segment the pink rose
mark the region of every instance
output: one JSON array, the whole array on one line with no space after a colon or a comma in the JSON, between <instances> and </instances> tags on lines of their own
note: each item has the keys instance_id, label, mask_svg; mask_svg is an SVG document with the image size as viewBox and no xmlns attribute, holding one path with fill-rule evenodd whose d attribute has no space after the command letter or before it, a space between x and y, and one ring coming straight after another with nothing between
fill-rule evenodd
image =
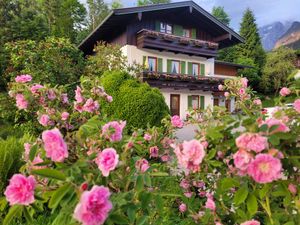
<instances>
[{"instance_id":1,"label":"pink rose","mask_svg":"<svg viewBox=\"0 0 300 225\"><path fill-rule=\"evenodd\" d=\"M150 158L157 158L159 155L159 150L157 146L152 146L154 147L150 147L149 152L150 150Z\"/></svg>"},{"instance_id":2,"label":"pink rose","mask_svg":"<svg viewBox=\"0 0 300 225\"><path fill-rule=\"evenodd\" d=\"M297 193L297 189L296 185L295 185L291 183L288 185L288 190L294 195L298 194Z\"/></svg>"},{"instance_id":3,"label":"pink rose","mask_svg":"<svg viewBox=\"0 0 300 225\"><path fill-rule=\"evenodd\" d=\"M219 91L223 91L224 88L223 85L219 84L221 85L218 85L218 89Z\"/></svg>"},{"instance_id":4,"label":"pink rose","mask_svg":"<svg viewBox=\"0 0 300 225\"><path fill-rule=\"evenodd\" d=\"M53 100L56 98L56 95L54 91L55 90L49 89L47 93L47 95L48 99L52 101Z\"/></svg>"},{"instance_id":5,"label":"pink rose","mask_svg":"<svg viewBox=\"0 0 300 225\"><path fill-rule=\"evenodd\" d=\"M101 174L106 177L109 176L110 171L113 171L116 167L119 161L119 156L114 148L107 148L100 152L99 152L97 157L95 161L98 166L99 170L103 173Z\"/></svg>"},{"instance_id":6,"label":"pink rose","mask_svg":"<svg viewBox=\"0 0 300 225\"><path fill-rule=\"evenodd\" d=\"M108 216L109 211L112 209L112 204L109 199L110 195L109 189L105 187L101 186L93 186L93 188L89 191L84 191L82 195L81 196L80 201L77 205L74 212L74 218L80 222L84 225L98 225L103 224Z\"/></svg>"},{"instance_id":7,"label":"pink rose","mask_svg":"<svg viewBox=\"0 0 300 225\"><path fill-rule=\"evenodd\" d=\"M17 83L26 83L31 81L32 79L33 78L29 75L20 75L16 77L15 80Z\"/></svg>"},{"instance_id":8,"label":"pink rose","mask_svg":"<svg viewBox=\"0 0 300 225\"><path fill-rule=\"evenodd\" d=\"M279 92L281 96L286 96L290 94L291 93L290 89L289 89L285 87L284 87L279 91L281 92Z\"/></svg>"},{"instance_id":9,"label":"pink rose","mask_svg":"<svg viewBox=\"0 0 300 225\"><path fill-rule=\"evenodd\" d=\"M137 160L135 164L135 168L139 171L143 173L147 171L149 168L149 164L147 160L145 159L139 159L141 160Z\"/></svg>"},{"instance_id":10,"label":"pink rose","mask_svg":"<svg viewBox=\"0 0 300 225\"><path fill-rule=\"evenodd\" d=\"M69 117L69 113L67 112L63 112L61 115L61 120L66 121Z\"/></svg>"},{"instance_id":11,"label":"pink rose","mask_svg":"<svg viewBox=\"0 0 300 225\"><path fill-rule=\"evenodd\" d=\"M244 88L240 88L239 90L239 94L242 95L244 95L246 92Z\"/></svg>"},{"instance_id":12,"label":"pink rose","mask_svg":"<svg viewBox=\"0 0 300 225\"><path fill-rule=\"evenodd\" d=\"M76 103L81 103L85 100L84 99L82 95L82 91L80 87L78 85L75 91L75 100L78 102Z\"/></svg>"},{"instance_id":13,"label":"pink rose","mask_svg":"<svg viewBox=\"0 0 300 225\"><path fill-rule=\"evenodd\" d=\"M24 153L24 157L25 161L28 161L29 159L29 155L31 147L31 144L27 143L24 143L24 148L25 152Z\"/></svg>"},{"instance_id":14,"label":"pink rose","mask_svg":"<svg viewBox=\"0 0 300 225\"><path fill-rule=\"evenodd\" d=\"M256 105L262 105L262 103L260 99L256 99L252 101L254 102L253 103Z\"/></svg>"},{"instance_id":15,"label":"pink rose","mask_svg":"<svg viewBox=\"0 0 300 225\"><path fill-rule=\"evenodd\" d=\"M248 84L248 79L244 77L245 78L241 78L241 81L243 88L247 88Z\"/></svg>"},{"instance_id":16,"label":"pink rose","mask_svg":"<svg viewBox=\"0 0 300 225\"><path fill-rule=\"evenodd\" d=\"M191 185L190 184L188 180L186 179L182 179L180 183L180 187L184 189L186 189L190 188Z\"/></svg>"},{"instance_id":17,"label":"pink rose","mask_svg":"<svg viewBox=\"0 0 300 225\"><path fill-rule=\"evenodd\" d=\"M47 114L43 114L39 119L39 123L43 126L47 126L49 124L50 118Z\"/></svg>"},{"instance_id":18,"label":"pink rose","mask_svg":"<svg viewBox=\"0 0 300 225\"><path fill-rule=\"evenodd\" d=\"M200 167L200 163L201 163L205 155L204 147L202 145L199 141L195 140L190 140L192 141L185 141L181 144L176 147L174 151L177 157L179 163L182 167L192 171L192 172L196 172L199 171Z\"/></svg>"},{"instance_id":19,"label":"pink rose","mask_svg":"<svg viewBox=\"0 0 300 225\"><path fill-rule=\"evenodd\" d=\"M255 220L250 220L252 221L247 221L241 224L242 225L260 225L260 222L259 222Z\"/></svg>"},{"instance_id":20,"label":"pink rose","mask_svg":"<svg viewBox=\"0 0 300 225\"><path fill-rule=\"evenodd\" d=\"M32 94L39 94L39 89L45 88L43 87L45 86L38 84L36 84L32 86L30 90L31 90Z\"/></svg>"},{"instance_id":21,"label":"pink rose","mask_svg":"<svg viewBox=\"0 0 300 225\"><path fill-rule=\"evenodd\" d=\"M161 159L163 162L167 162L171 160L170 156L168 155L163 155L162 157L161 155Z\"/></svg>"},{"instance_id":22,"label":"pink rose","mask_svg":"<svg viewBox=\"0 0 300 225\"><path fill-rule=\"evenodd\" d=\"M12 205L18 204L19 205L28 205L34 202L35 200L34 195L34 191L36 183L36 182L33 176L25 177L24 175L20 174L14 174L10 180L9 184L6 189L4 193L8 202Z\"/></svg>"},{"instance_id":23,"label":"pink rose","mask_svg":"<svg viewBox=\"0 0 300 225\"><path fill-rule=\"evenodd\" d=\"M17 94L16 97L16 104L19 110L20 109L27 109L28 105L28 103L23 94Z\"/></svg>"},{"instance_id":24,"label":"pink rose","mask_svg":"<svg viewBox=\"0 0 300 225\"><path fill-rule=\"evenodd\" d=\"M144 135L144 139L145 141L149 141L153 138L152 137L150 134L146 133Z\"/></svg>"},{"instance_id":25,"label":"pink rose","mask_svg":"<svg viewBox=\"0 0 300 225\"><path fill-rule=\"evenodd\" d=\"M126 121L122 121L118 122L117 121L113 121L106 124L102 127L102 134L108 139L112 142L117 142L122 140L122 134L123 130L126 125Z\"/></svg>"},{"instance_id":26,"label":"pink rose","mask_svg":"<svg viewBox=\"0 0 300 225\"><path fill-rule=\"evenodd\" d=\"M83 106L83 111L89 112L91 113L97 110L98 110L99 106L98 102L97 101L93 101L93 99L89 98Z\"/></svg>"},{"instance_id":27,"label":"pink rose","mask_svg":"<svg viewBox=\"0 0 300 225\"><path fill-rule=\"evenodd\" d=\"M111 103L113 101L113 97L108 95L106 98L107 100L107 102Z\"/></svg>"},{"instance_id":28,"label":"pink rose","mask_svg":"<svg viewBox=\"0 0 300 225\"><path fill-rule=\"evenodd\" d=\"M74 102L74 109L79 112L82 113L83 111L83 106L76 102Z\"/></svg>"},{"instance_id":29,"label":"pink rose","mask_svg":"<svg viewBox=\"0 0 300 225\"><path fill-rule=\"evenodd\" d=\"M134 146L134 143L131 141L127 143L127 148L130 149Z\"/></svg>"},{"instance_id":30,"label":"pink rose","mask_svg":"<svg viewBox=\"0 0 300 225\"><path fill-rule=\"evenodd\" d=\"M241 149L256 151L254 152L258 153L268 148L268 139L258 134L252 133L245 133L241 135L236 139L236 146L239 148L243 148Z\"/></svg>"},{"instance_id":31,"label":"pink rose","mask_svg":"<svg viewBox=\"0 0 300 225\"><path fill-rule=\"evenodd\" d=\"M270 118L265 121L261 123L261 126L265 124L267 124L270 129L273 126L278 126L278 128L272 131L272 133L281 132L288 132L290 131L289 127L288 127L280 120L274 118Z\"/></svg>"},{"instance_id":32,"label":"pink rose","mask_svg":"<svg viewBox=\"0 0 300 225\"><path fill-rule=\"evenodd\" d=\"M182 213L184 213L187 209L187 208L186 204L182 203L181 203L179 207L179 211Z\"/></svg>"},{"instance_id":33,"label":"pink rose","mask_svg":"<svg viewBox=\"0 0 300 225\"><path fill-rule=\"evenodd\" d=\"M191 198L193 194L192 192L185 192L184 194L187 198Z\"/></svg>"},{"instance_id":34,"label":"pink rose","mask_svg":"<svg viewBox=\"0 0 300 225\"><path fill-rule=\"evenodd\" d=\"M227 99L230 95L230 93L229 92L225 92L224 95Z\"/></svg>"},{"instance_id":35,"label":"pink rose","mask_svg":"<svg viewBox=\"0 0 300 225\"><path fill-rule=\"evenodd\" d=\"M248 166L247 171L248 175L252 177L256 182L261 183L269 183L275 180L281 179L281 175L282 165L279 159L272 156L268 154L257 154L255 158Z\"/></svg>"},{"instance_id":36,"label":"pink rose","mask_svg":"<svg viewBox=\"0 0 300 225\"><path fill-rule=\"evenodd\" d=\"M55 128L51 130L47 130L42 133L42 139L44 143L44 147L46 152L46 156L55 162L63 162L66 157L67 159L68 155L68 149L66 144L60 132L57 128Z\"/></svg>"},{"instance_id":37,"label":"pink rose","mask_svg":"<svg viewBox=\"0 0 300 225\"><path fill-rule=\"evenodd\" d=\"M243 149L241 149L233 155L234 163L235 167L242 171L243 172L247 171L248 166L251 161L252 161L253 157L250 153Z\"/></svg>"},{"instance_id":38,"label":"pink rose","mask_svg":"<svg viewBox=\"0 0 300 225\"><path fill-rule=\"evenodd\" d=\"M298 100L295 100L294 104L294 108L299 114L300 112L300 99L296 99Z\"/></svg>"},{"instance_id":39,"label":"pink rose","mask_svg":"<svg viewBox=\"0 0 300 225\"><path fill-rule=\"evenodd\" d=\"M206 203L205 204L205 208L209 209L213 211L217 210L216 209L216 206L214 201L212 197L208 197Z\"/></svg>"},{"instance_id":40,"label":"pink rose","mask_svg":"<svg viewBox=\"0 0 300 225\"><path fill-rule=\"evenodd\" d=\"M183 122L178 115L176 115L171 118L171 122L172 126L178 128L182 128L184 124Z\"/></svg>"},{"instance_id":41,"label":"pink rose","mask_svg":"<svg viewBox=\"0 0 300 225\"><path fill-rule=\"evenodd\" d=\"M68 95L66 93L62 93L61 96L61 100L63 104L68 104L69 102Z\"/></svg>"}]
</instances>

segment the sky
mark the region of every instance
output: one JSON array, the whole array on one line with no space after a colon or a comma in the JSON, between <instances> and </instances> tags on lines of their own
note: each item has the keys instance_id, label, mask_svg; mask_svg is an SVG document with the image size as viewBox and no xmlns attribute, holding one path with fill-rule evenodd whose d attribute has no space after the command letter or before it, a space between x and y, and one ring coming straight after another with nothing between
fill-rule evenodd
<instances>
[{"instance_id":1,"label":"sky","mask_svg":"<svg viewBox=\"0 0 300 225\"><path fill-rule=\"evenodd\" d=\"M300 21L300 0L193 0L198 4L207 11L211 13L213 6L223 6L225 10L229 15L231 19L230 27L237 31L239 30L239 25L241 21L243 14L244 10L248 7L253 10L256 18L257 23L259 27L278 21L282 22L291 21ZM136 6L137 0L121 0L125 7L129 7ZM172 2L178 2L183 0L172 0ZM79 0L82 2L86 2L86 0ZM105 1L110 2L110 0Z\"/></svg>"}]
</instances>

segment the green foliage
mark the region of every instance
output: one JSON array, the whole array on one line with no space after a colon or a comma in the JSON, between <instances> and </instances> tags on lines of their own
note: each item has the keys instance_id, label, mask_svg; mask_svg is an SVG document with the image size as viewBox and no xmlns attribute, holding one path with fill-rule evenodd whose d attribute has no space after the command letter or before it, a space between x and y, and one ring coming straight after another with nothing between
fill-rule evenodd
<instances>
[{"instance_id":1,"label":"green foliage","mask_svg":"<svg viewBox=\"0 0 300 225\"><path fill-rule=\"evenodd\" d=\"M71 84L78 81L79 78L82 73L84 66L84 59L81 52L77 48L77 47L71 44L69 40L62 38L48 38L44 41L37 42L29 40L23 41L19 41L6 44L6 51L8 55L8 65L4 75L6 82L12 81L17 75L24 74L33 74L33 82L46 82L55 85Z\"/></svg>"},{"instance_id":2,"label":"green foliage","mask_svg":"<svg viewBox=\"0 0 300 225\"><path fill-rule=\"evenodd\" d=\"M151 88L148 84L140 82L125 72L106 72L103 76L101 80L102 84L107 92L109 94L113 97L114 101L110 104L106 106L104 104L103 108L105 113L114 118L119 119L126 120L128 125L130 128L137 127L145 128L148 124L151 126L157 126L161 125L161 121L169 112L168 108L161 93L156 89Z\"/></svg>"},{"instance_id":3,"label":"green foliage","mask_svg":"<svg viewBox=\"0 0 300 225\"><path fill-rule=\"evenodd\" d=\"M155 4L169 3L172 1L170 0L138 0L137 3L138 6L148 5Z\"/></svg>"},{"instance_id":4,"label":"green foliage","mask_svg":"<svg viewBox=\"0 0 300 225\"><path fill-rule=\"evenodd\" d=\"M227 13L225 12L224 7L218 6L216 7L215 5L212 10L212 15L214 16L222 22L228 26L229 26L230 22L230 19Z\"/></svg>"},{"instance_id":5,"label":"green foliage","mask_svg":"<svg viewBox=\"0 0 300 225\"><path fill-rule=\"evenodd\" d=\"M263 71L262 84L263 89L264 88L265 92L271 93L276 92L278 92L280 88L287 85L288 83L288 76L296 70L294 63L296 57L295 52L294 50L285 47L281 47L267 54L266 63Z\"/></svg>"},{"instance_id":6,"label":"green foliage","mask_svg":"<svg viewBox=\"0 0 300 225\"><path fill-rule=\"evenodd\" d=\"M123 4L122 4L121 0L113 0L111 4L111 7L112 9L123 8Z\"/></svg>"},{"instance_id":7,"label":"green foliage","mask_svg":"<svg viewBox=\"0 0 300 225\"><path fill-rule=\"evenodd\" d=\"M13 136L8 137L6 140L0 140L0 147L1 145L0 152L0 197L3 193L3 190L7 183L10 177L15 173L17 173L22 164L22 153L24 152L24 148L23 145L25 141L29 141L30 137L26 135L21 139L18 138Z\"/></svg>"},{"instance_id":8,"label":"green foliage","mask_svg":"<svg viewBox=\"0 0 300 225\"><path fill-rule=\"evenodd\" d=\"M254 63L258 66L260 72L265 62L265 53L262 46L255 18L253 12L248 8L244 13L240 28L240 35L245 39L245 43L237 45L237 52L239 55L239 57L249 58L253 59Z\"/></svg>"},{"instance_id":9,"label":"green foliage","mask_svg":"<svg viewBox=\"0 0 300 225\"><path fill-rule=\"evenodd\" d=\"M104 0L87 0L88 12L88 24L89 28L88 29L89 31L93 31L104 19L104 18L109 14L110 10L107 4Z\"/></svg>"}]
</instances>

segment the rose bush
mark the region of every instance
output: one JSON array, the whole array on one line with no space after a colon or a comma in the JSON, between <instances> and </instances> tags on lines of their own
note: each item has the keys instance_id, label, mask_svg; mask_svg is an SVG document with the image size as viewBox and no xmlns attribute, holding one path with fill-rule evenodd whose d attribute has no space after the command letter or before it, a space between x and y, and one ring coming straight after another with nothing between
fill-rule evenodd
<instances>
[{"instance_id":1,"label":"rose bush","mask_svg":"<svg viewBox=\"0 0 300 225\"><path fill-rule=\"evenodd\" d=\"M299 147L300 121L297 99L294 108L286 108L279 102L280 107L269 119L261 109L261 105L248 87L246 78L227 80L222 87L226 97L236 97L237 115L231 115L225 108L217 107L213 110L194 110L186 123L193 123L199 127L194 140L179 143L175 137L175 130L184 126L179 117L167 118L163 120L164 127L152 127L145 130L139 129L127 136L125 121L111 121L101 113L101 102L112 100L101 86L97 78L81 78L81 85L76 88L75 99L69 99L60 87L51 87L47 85L34 84L26 77L13 84L9 95L15 99L19 109L35 114L38 120L45 116L40 128L44 130L37 140L26 145L27 152L26 163L21 169L19 174L13 176L5 192L6 199L11 206L3 222L8 225L16 217L31 224L36 216L48 208L55 217L52 224L82 224L86 225L107 224L239 224L282 224L291 225L300 223L300 178ZM290 94L298 94L297 88L292 88ZM25 187L19 184L24 183Z\"/></svg>"}]
</instances>

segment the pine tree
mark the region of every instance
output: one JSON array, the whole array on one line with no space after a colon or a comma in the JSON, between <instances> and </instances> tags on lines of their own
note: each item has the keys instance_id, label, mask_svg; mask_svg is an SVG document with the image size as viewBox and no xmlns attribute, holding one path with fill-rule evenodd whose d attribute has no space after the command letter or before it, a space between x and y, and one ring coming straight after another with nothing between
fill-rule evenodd
<instances>
[{"instance_id":1,"label":"pine tree","mask_svg":"<svg viewBox=\"0 0 300 225\"><path fill-rule=\"evenodd\" d=\"M218 6L214 6L212 10L212 15L214 16L226 25L229 26L230 22L230 19L227 13L225 12L224 7Z\"/></svg>"},{"instance_id":2,"label":"pine tree","mask_svg":"<svg viewBox=\"0 0 300 225\"><path fill-rule=\"evenodd\" d=\"M261 40L259 35L257 26L253 12L248 8L244 13L240 28L240 35L245 39L245 43L241 44L240 43L237 47L238 53L240 57L249 58L253 59L254 63L258 66L259 72L261 75L261 71L265 62L265 58L266 56L262 46Z\"/></svg>"},{"instance_id":3,"label":"pine tree","mask_svg":"<svg viewBox=\"0 0 300 225\"><path fill-rule=\"evenodd\" d=\"M95 29L105 18L108 14L109 14L110 10L108 6L105 2L104 0L87 0L88 9L89 15L88 13L88 18L89 30L91 31Z\"/></svg>"},{"instance_id":4,"label":"pine tree","mask_svg":"<svg viewBox=\"0 0 300 225\"><path fill-rule=\"evenodd\" d=\"M113 0L111 4L111 7L112 9L123 8L123 4L122 3L120 0Z\"/></svg>"},{"instance_id":5,"label":"pine tree","mask_svg":"<svg viewBox=\"0 0 300 225\"><path fill-rule=\"evenodd\" d=\"M137 5L140 6L155 4L169 3L172 1L168 0L138 0Z\"/></svg>"}]
</instances>

